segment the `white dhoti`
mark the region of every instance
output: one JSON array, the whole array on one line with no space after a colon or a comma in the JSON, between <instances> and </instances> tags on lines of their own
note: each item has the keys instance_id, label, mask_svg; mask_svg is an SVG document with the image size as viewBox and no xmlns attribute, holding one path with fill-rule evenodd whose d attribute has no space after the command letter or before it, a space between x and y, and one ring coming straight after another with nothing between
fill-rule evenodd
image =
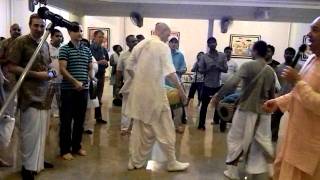
<instances>
[{"instance_id":1,"label":"white dhoti","mask_svg":"<svg viewBox=\"0 0 320 180\"><path fill-rule=\"evenodd\" d=\"M17 103L17 97L15 96L16 97L12 100L11 101L7 107L7 108L4 113L4 116L0 118L0 141L0 148L6 148L9 146L13 132L15 124L15 115ZM2 98L4 98L4 101L9 97L10 93L11 92L5 91L4 91L2 87L1 90L1 96L6 96Z\"/></svg>"},{"instance_id":2,"label":"white dhoti","mask_svg":"<svg viewBox=\"0 0 320 180\"><path fill-rule=\"evenodd\" d=\"M131 121L129 117L124 113L125 111L128 99L128 94L123 94L122 102L122 106L121 121L121 130L128 130L130 126Z\"/></svg>"},{"instance_id":3,"label":"white dhoti","mask_svg":"<svg viewBox=\"0 0 320 180\"><path fill-rule=\"evenodd\" d=\"M94 99L90 99L90 97L88 94L88 100L86 113L85 118L84 125L84 129L85 131L89 130L93 132L94 131L95 121L94 114L95 108L100 106L99 101L97 97Z\"/></svg>"},{"instance_id":4,"label":"white dhoti","mask_svg":"<svg viewBox=\"0 0 320 180\"><path fill-rule=\"evenodd\" d=\"M244 111L237 109L234 115L231 128L228 135L227 139L228 149L228 153L226 161L228 163L235 161L242 153L246 156L247 154L247 165L246 169L249 174L259 174L264 173L268 171L268 164L265 157L266 152L270 156L274 155L273 145L271 139L271 115L259 115L259 114L247 111Z\"/></svg>"},{"instance_id":5,"label":"white dhoti","mask_svg":"<svg viewBox=\"0 0 320 180\"><path fill-rule=\"evenodd\" d=\"M50 117L48 110L41 110L31 107L26 110L21 112L21 138L22 160L22 165L28 170L40 172L44 168L44 155L46 135L48 118Z\"/></svg>"},{"instance_id":6,"label":"white dhoti","mask_svg":"<svg viewBox=\"0 0 320 180\"><path fill-rule=\"evenodd\" d=\"M52 100L51 111L52 115L55 117L59 116L59 105L57 99L58 97L57 96L59 95L55 94L54 95Z\"/></svg>"},{"instance_id":7,"label":"white dhoti","mask_svg":"<svg viewBox=\"0 0 320 180\"><path fill-rule=\"evenodd\" d=\"M15 116L17 109L17 96L15 96L11 102L9 104L6 110L5 114L11 116L9 117L15 118ZM5 91L6 100L8 98L11 92L12 91Z\"/></svg>"},{"instance_id":8,"label":"white dhoti","mask_svg":"<svg viewBox=\"0 0 320 180\"><path fill-rule=\"evenodd\" d=\"M175 130L171 115L170 108L163 110L160 116L157 120L153 120L151 124L147 124L140 120L134 120L133 127L130 139L130 149L129 147L130 155L130 159L132 163L135 167L139 168L143 167L146 163L147 159L150 155L153 146L156 140L159 144L160 148L162 152L164 152L169 162L176 160L175 151L175 142L176 138L175 134Z\"/></svg>"}]
</instances>

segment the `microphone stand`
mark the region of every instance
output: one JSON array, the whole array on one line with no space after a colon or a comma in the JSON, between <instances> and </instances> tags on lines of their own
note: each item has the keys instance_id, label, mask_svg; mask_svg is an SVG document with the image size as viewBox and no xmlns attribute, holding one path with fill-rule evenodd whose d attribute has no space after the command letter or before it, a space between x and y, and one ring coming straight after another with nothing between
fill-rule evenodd
<instances>
[{"instance_id":1,"label":"microphone stand","mask_svg":"<svg viewBox=\"0 0 320 180\"><path fill-rule=\"evenodd\" d=\"M4 114L8 106L13 99L16 95L17 92L21 86L26 76L33 64L40 50L47 39L50 33L50 30L54 28L55 25L53 23L49 23L43 36L38 46L23 71L18 81L15 85L8 98L6 99L4 104L1 108L0 112L0 116L1 118Z\"/></svg>"}]
</instances>

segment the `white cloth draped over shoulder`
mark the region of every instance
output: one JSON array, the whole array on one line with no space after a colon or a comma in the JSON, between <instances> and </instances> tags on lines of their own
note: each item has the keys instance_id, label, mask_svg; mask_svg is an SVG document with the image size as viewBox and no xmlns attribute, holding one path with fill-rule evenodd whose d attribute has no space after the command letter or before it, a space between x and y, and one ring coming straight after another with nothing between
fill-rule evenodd
<instances>
[{"instance_id":1,"label":"white cloth draped over shoulder","mask_svg":"<svg viewBox=\"0 0 320 180\"><path fill-rule=\"evenodd\" d=\"M126 68L126 70L134 71L134 76L131 83L130 87L130 92L127 105L125 114L129 117L136 120L140 120L147 124L151 124L153 120L160 120L158 118L163 110L170 106L167 98L165 86L165 77L170 74L176 71L173 64L170 50L169 46L160 40L157 36L153 36L151 39L145 40L140 42L133 50L128 60L128 65Z\"/></svg>"}]
</instances>

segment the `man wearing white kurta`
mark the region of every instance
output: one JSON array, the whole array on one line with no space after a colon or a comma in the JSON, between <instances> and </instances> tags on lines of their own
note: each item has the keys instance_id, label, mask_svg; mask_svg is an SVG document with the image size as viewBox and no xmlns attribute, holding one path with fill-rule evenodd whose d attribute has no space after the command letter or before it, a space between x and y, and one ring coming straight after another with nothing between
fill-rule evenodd
<instances>
[{"instance_id":1,"label":"man wearing white kurta","mask_svg":"<svg viewBox=\"0 0 320 180\"><path fill-rule=\"evenodd\" d=\"M51 113L53 116L54 117L59 117L60 99L60 87L62 79L62 75L60 73L59 62L58 58L59 52L60 47L63 42L63 34L57 29L55 29L51 31L51 40L49 45L50 55L52 62L50 65L50 69L51 67L57 74L57 78L54 80L50 81L50 85L54 87L55 92L53 100L51 107L52 108Z\"/></svg>"},{"instance_id":2,"label":"man wearing white kurta","mask_svg":"<svg viewBox=\"0 0 320 180\"><path fill-rule=\"evenodd\" d=\"M168 171L180 171L185 170L189 167L189 163L183 163L176 161L175 150L175 130L172 118L169 104L166 93L165 84L165 77L169 78L175 85L178 89L182 101L186 102L186 95L177 77L175 68L173 64L169 47L166 43L170 34L170 29L165 23L156 23L155 35L150 39L140 42L133 50L131 55L128 60L128 65L126 69L130 77L133 78L131 83L127 106L125 110L126 115L134 119L133 127L130 142L130 149L129 147L130 156L128 165L128 169L131 170L141 168L146 164L148 156L156 140L160 145L161 150L164 152L168 159L167 168ZM126 81L124 87L127 83Z\"/></svg>"},{"instance_id":3,"label":"man wearing white kurta","mask_svg":"<svg viewBox=\"0 0 320 180\"><path fill-rule=\"evenodd\" d=\"M128 81L128 75L126 71L125 73L125 69L127 66L127 61L131 54L132 50L138 42L135 36L133 35L128 35L126 38L126 43L129 48L130 49L126 51L122 53L121 53L117 64L116 85L120 87L122 83L121 77L123 77L123 81L124 83L127 79ZM125 134L129 133L129 128L131 120L126 116L124 112L125 112L126 105L129 93L129 91L128 89L124 87L120 92L122 95L122 108L121 127L121 135L127 135Z\"/></svg>"}]
</instances>

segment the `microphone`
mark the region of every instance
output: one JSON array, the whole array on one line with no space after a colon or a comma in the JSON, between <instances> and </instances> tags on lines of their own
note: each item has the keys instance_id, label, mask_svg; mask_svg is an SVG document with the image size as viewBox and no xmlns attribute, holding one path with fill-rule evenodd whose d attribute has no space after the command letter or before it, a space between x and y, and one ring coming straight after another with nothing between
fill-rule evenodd
<instances>
[{"instance_id":1,"label":"microphone","mask_svg":"<svg viewBox=\"0 0 320 180\"><path fill-rule=\"evenodd\" d=\"M44 7L40 7L38 10L38 14L40 18L44 19L48 19L56 26L64 27L68 29L69 30L76 32L79 31L80 27L78 25L71 22L65 19L61 16L57 14L50 12L48 8Z\"/></svg>"}]
</instances>

